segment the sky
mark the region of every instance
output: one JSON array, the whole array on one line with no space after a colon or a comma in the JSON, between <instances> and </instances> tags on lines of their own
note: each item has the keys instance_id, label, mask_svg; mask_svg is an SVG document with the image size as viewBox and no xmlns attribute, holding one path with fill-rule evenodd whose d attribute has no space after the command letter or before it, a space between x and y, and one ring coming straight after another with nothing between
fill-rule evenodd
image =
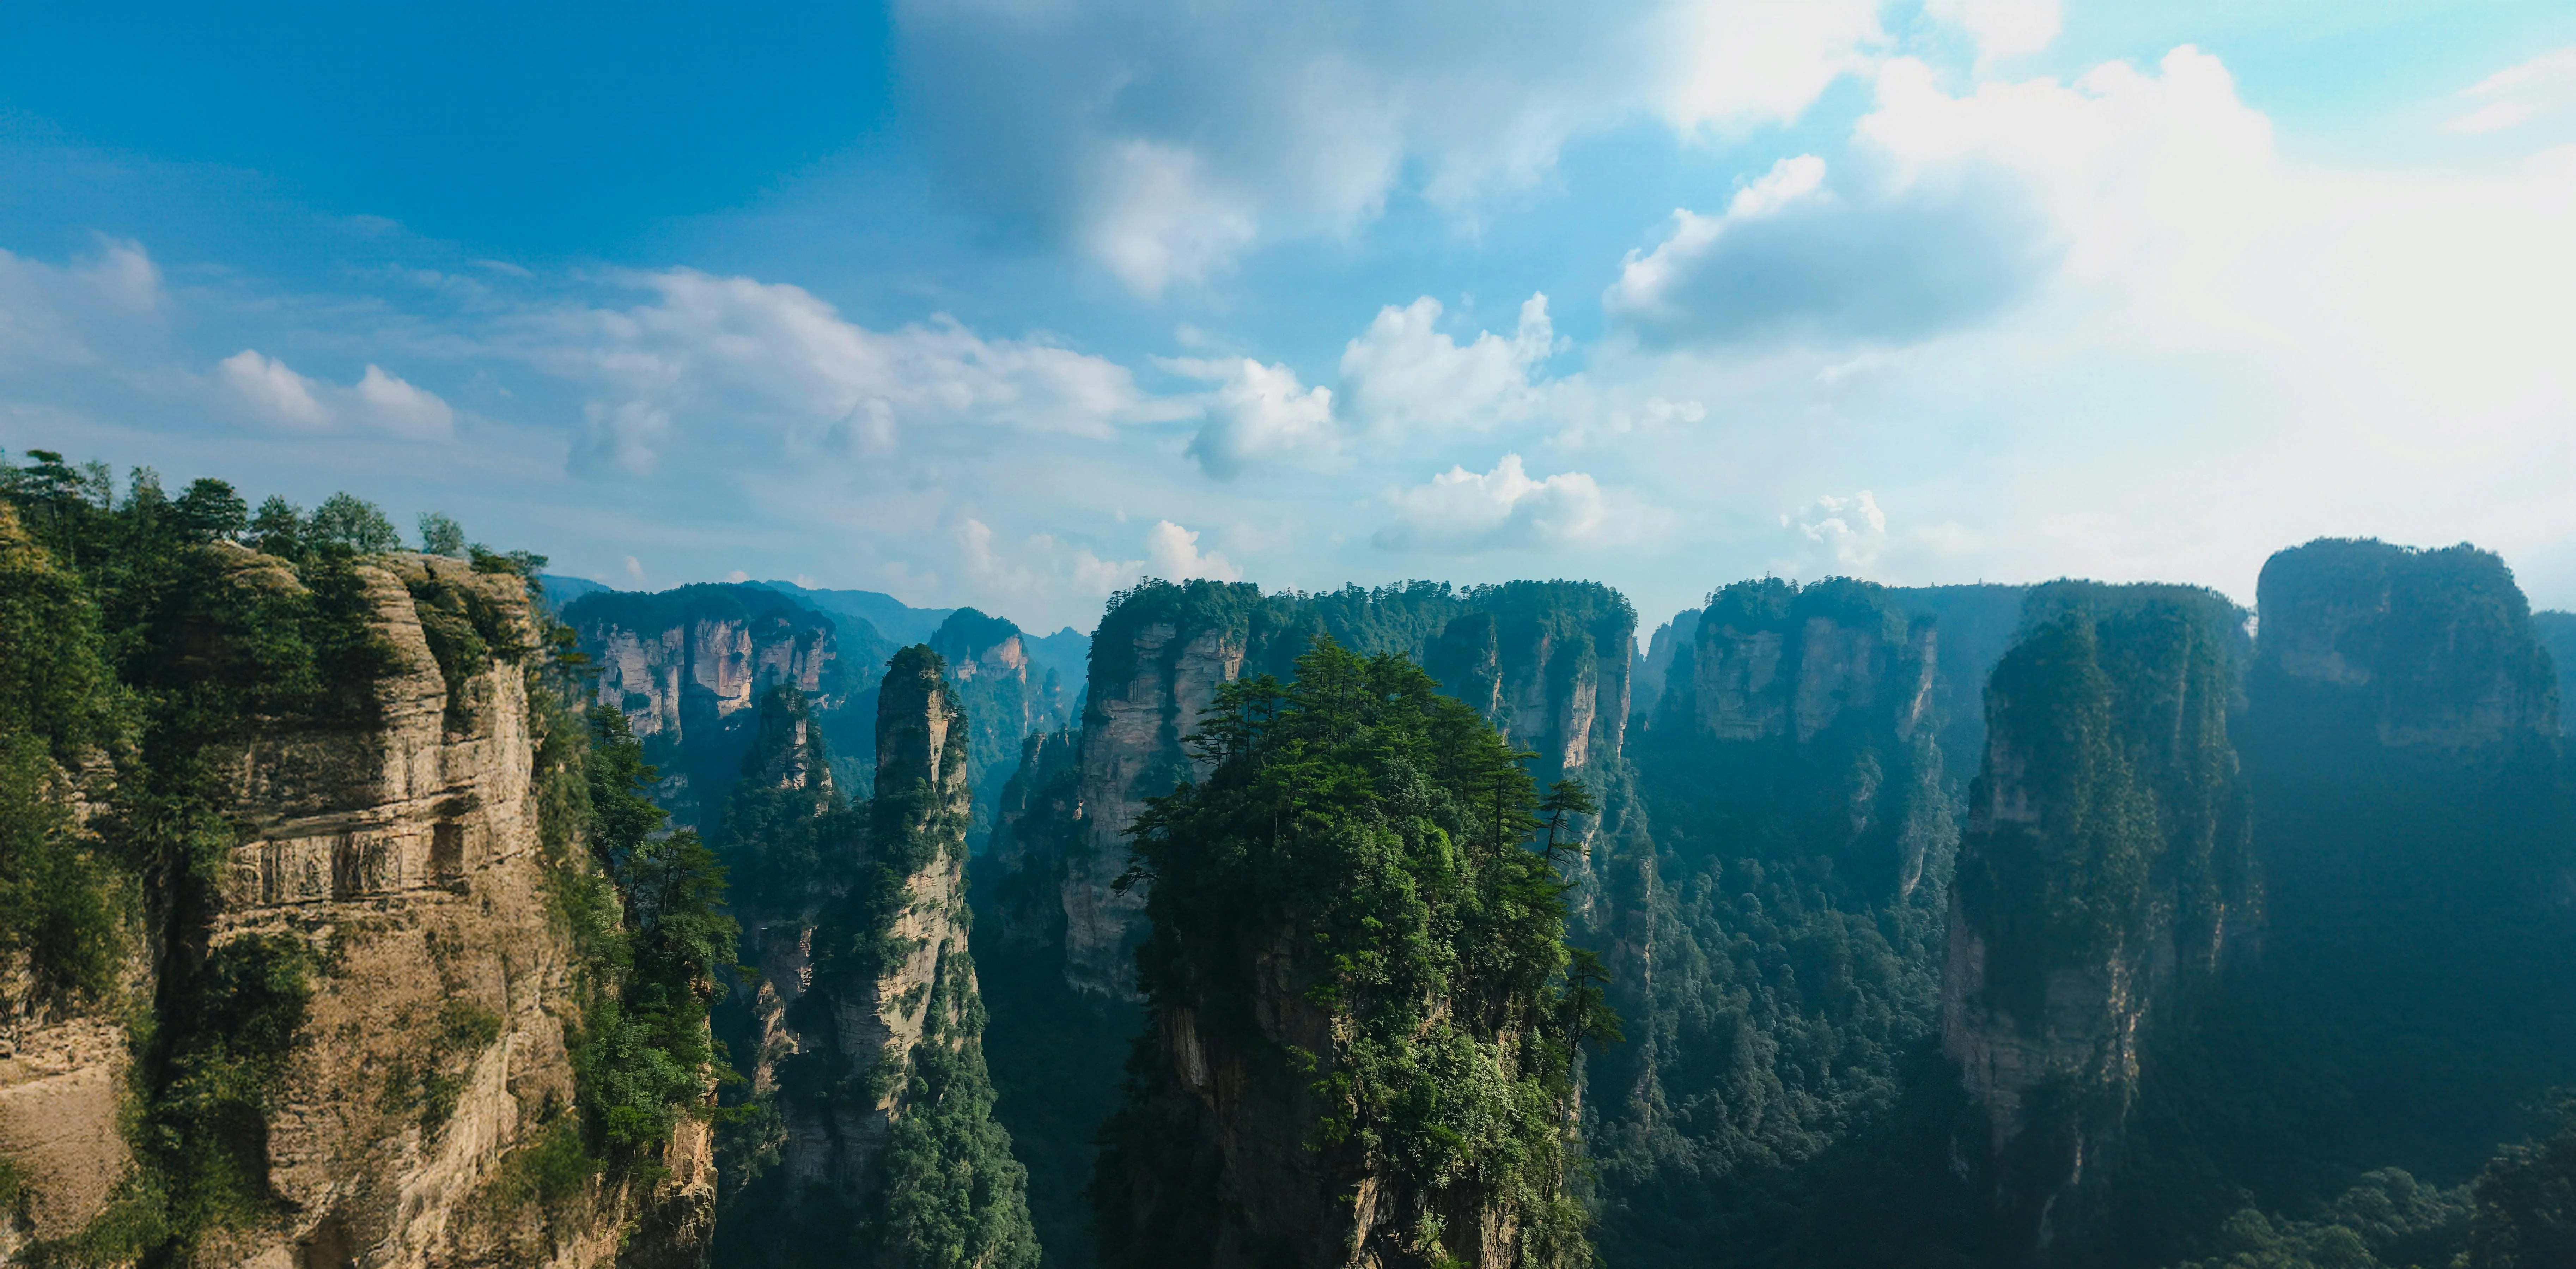
<instances>
[{"instance_id":1,"label":"sky","mask_svg":"<svg viewBox=\"0 0 2576 1269\"><path fill-rule=\"evenodd\" d=\"M774 577L1089 629L1110 593L1149 575L1316 589L1413 579L1597 578L1624 591L1649 627L1739 577L1852 575L1902 585L2079 577L2205 583L2248 603L2270 552L2327 534L2500 551L2538 607L2576 607L2576 10L2551 3L1602 0L1594 5L1157 0L898 0L890 6L450 3L0 6L0 449L40 448L312 504L344 488L411 520L443 510L480 540L622 588Z\"/></svg>"}]
</instances>

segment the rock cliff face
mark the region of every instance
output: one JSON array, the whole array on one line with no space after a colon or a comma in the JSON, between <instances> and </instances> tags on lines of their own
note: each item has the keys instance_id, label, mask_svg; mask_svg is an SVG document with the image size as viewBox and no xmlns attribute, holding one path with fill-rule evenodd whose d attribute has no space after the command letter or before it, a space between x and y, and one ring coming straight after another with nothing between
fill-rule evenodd
<instances>
[{"instance_id":1,"label":"rock cliff face","mask_svg":"<svg viewBox=\"0 0 2576 1269\"><path fill-rule=\"evenodd\" d=\"M1970 810L1951 909L1942 1001L1942 1049L1956 1063L1984 1130L1961 1154L1989 1168L2003 1255L2027 1259L2084 1230L2100 1200L2094 1180L2120 1139L2138 1092L2142 1046L2250 928L2260 892L2252 872L2246 795L2227 727L2242 615L2214 594L2177 588L2056 585L2032 596L2027 632L1998 665L1987 688L1987 749Z\"/></svg>"},{"instance_id":2,"label":"rock cliff face","mask_svg":"<svg viewBox=\"0 0 2576 1269\"><path fill-rule=\"evenodd\" d=\"M222 781L229 837L203 911L183 910L151 931L169 942L128 967L128 999L152 1000L155 968L186 962L202 980L299 985L292 1009L233 1023L184 1015L157 1017L163 1045L201 1053L204 1026L276 1026L274 1082L250 1136L276 1216L208 1236L191 1263L252 1266L685 1265L701 1261L713 1176L703 1127L687 1123L663 1154L667 1179L631 1188L592 1181L579 1193L540 1205L517 1175L521 1155L571 1120L575 1086L566 1029L580 1025L569 937L548 907L548 869L532 793L535 729L523 661L536 648L523 581L440 557L395 555L360 561L352 571L382 659L352 723L261 725L246 742L207 756ZM133 1169L122 1134L129 1041L121 1027L94 1015L21 1031L0 1086L0 1147L32 1189L33 1238L62 1238L98 1215ZM294 598L304 587L283 563L221 541L213 545L218 591ZM432 643L470 608L487 643L471 649ZM248 1031L215 1040L250 1045Z\"/></svg>"},{"instance_id":3,"label":"rock cliff face","mask_svg":"<svg viewBox=\"0 0 2576 1269\"><path fill-rule=\"evenodd\" d=\"M522 582L436 556L395 556L360 572L395 660L376 688L378 726L360 733L283 734L252 745L241 761L237 817L245 833L223 880L212 948L250 939L296 940L317 955L307 1022L268 1123L271 1186L298 1214L279 1242L306 1264L418 1265L628 1261L659 1264L701 1263L715 1190L704 1125L685 1122L663 1158L671 1176L648 1194L594 1193L587 1229L549 1233L543 1213L513 1203L503 1174L510 1153L572 1105L572 1072L564 1044L571 1008L570 952L548 913L531 782L533 759L526 679L513 650L534 648ZM462 592L497 615L508 642L449 682L424 636L421 612L440 597ZM624 1242L638 1221L654 1227L647 1246ZM282 1253L245 1249L248 1264Z\"/></svg>"},{"instance_id":4,"label":"rock cliff face","mask_svg":"<svg viewBox=\"0 0 2576 1269\"><path fill-rule=\"evenodd\" d=\"M2500 558L2466 545L2424 552L2371 541L2325 539L2275 554L2258 581L2262 624L2258 668L2280 709L2295 695L2311 710L2344 710L2385 747L2459 751L2557 732L2559 702L2554 667L2534 633L2529 607Z\"/></svg>"},{"instance_id":5,"label":"rock cliff face","mask_svg":"<svg viewBox=\"0 0 2576 1269\"><path fill-rule=\"evenodd\" d=\"M1668 835L1709 835L1714 821L1783 827L1742 833L1761 855L1830 858L1874 901L1910 895L1922 879L1928 851L1947 842L1941 754L1932 742L1939 631L1930 619L1907 620L1881 587L1834 579L1801 588L1792 582L1767 580L1726 586L1696 622L1693 641L1674 650L1654 737L1634 756L1649 782L1661 781L1657 821Z\"/></svg>"},{"instance_id":6,"label":"rock cliff face","mask_svg":"<svg viewBox=\"0 0 2576 1269\"><path fill-rule=\"evenodd\" d=\"M1144 895L1112 888L1129 861L1123 834L1148 797L1166 792L1195 767L1183 743L1220 686L1248 673L1293 674L1293 660L1321 635L1363 652L1400 651L1423 663L1446 692L1473 705L1518 745L1538 751L1546 778L1617 764L1626 729L1635 624L1633 609L1612 590L1589 583L1520 583L1464 590L1419 583L1372 592L1353 589L1322 595L1262 594L1257 586L1199 581L1177 586L1156 582L1121 595L1096 631L1082 732L1080 800L1088 828L1080 848L1061 862L1066 977L1079 991L1124 996Z\"/></svg>"},{"instance_id":7,"label":"rock cliff face","mask_svg":"<svg viewBox=\"0 0 2576 1269\"><path fill-rule=\"evenodd\" d=\"M1025 737L1059 730L1071 722L1065 689L1056 671L1033 661L1028 638L1015 624L968 607L951 612L927 644L942 657L972 724L967 747L967 780L979 792L970 839L982 842L991 822L994 800L1008 781Z\"/></svg>"},{"instance_id":8,"label":"rock cliff face","mask_svg":"<svg viewBox=\"0 0 2576 1269\"><path fill-rule=\"evenodd\" d=\"M1920 1048L1935 1026L1938 921L1958 832L1935 729L1940 631L1930 619L1909 620L1884 588L1836 578L1804 587L1782 580L1744 581L1718 590L1707 609L1666 628L1665 688L1625 750L1632 783L1610 783L1579 913L1581 942L1603 950L1627 1039L1587 1063L1588 1134L1607 1180L1600 1244L1615 1263L1662 1263L1692 1257L1692 1248L1740 1238L1749 1212L1779 1205L1771 1187L1794 1192L1806 1168L1861 1126L1854 1109L1883 1097L1899 1077L1897 1055ZM1745 1260L1798 1258L1744 1251Z\"/></svg>"},{"instance_id":9,"label":"rock cliff face","mask_svg":"<svg viewBox=\"0 0 2576 1269\"><path fill-rule=\"evenodd\" d=\"M2296 1133L2304 1149L2353 1171L2396 1164L2421 1173L2470 1169L2481 1146L2520 1131L2511 1109L2576 1076L2566 1039L2576 1025L2576 806L2558 714L2558 674L2511 573L2496 555L2465 545L2422 551L2378 542L2323 540L2274 554L2261 575L2260 616L2241 743L2260 818L2257 842L2267 889L2261 1022L2272 1049L2294 1053L2324 1042L2366 1056L2332 1080L2285 1069L2259 1083L2263 1113L2317 1126ZM2380 1088L2409 1090L2369 1117L2332 1113ZM2412 1038L2442 1036L2437 1049Z\"/></svg>"},{"instance_id":10,"label":"rock cliff face","mask_svg":"<svg viewBox=\"0 0 2576 1269\"><path fill-rule=\"evenodd\" d=\"M1079 734L1070 730L1029 735L1022 743L1020 759L996 803L990 869L996 891L984 910L994 915L1001 940L1024 953L1048 953L1062 948L1065 913L1061 900L1066 862L1088 838L1087 810L1081 792L1081 747Z\"/></svg>"},{"instance_id":11,"label":"rock cliff face","mask_svg":"<svg viewBox=\"0 0 2576 1269\"><path fill-rule=\"evenodd\" d=\"M753 817L740 793L726 816L733 853L758 856L772 907L757 918L761 980L753 1010L755 1095L773 1095L782 1124L775 1173L732 1205L721 1241L728 1264L846 1263L853 1254L896 1265L918 1263L938 1235L915 1227L923 1203L965 1205L975 1264L1012 1265L1034 1258L1018 1169L991 1118L981 1051L982 1008L967 939L968 720L940 656L919 645L896 654L876 696L874 796L859 813L846 811L827 782L829 767L797 693L780 691L764 708L766 741L746 775L747 788L784 795L790 814ZM749 839L754 833L812 835L802 846Z\"/></svg>"},{"instance_id":12,"label":"rock cliff face","mask_svg":"<svg viewBox=\"0 0 2576 1269\"><path fill-rule=\"evenodd\" d=\"M893 646L855 617L836 621L764 586L696 585L653 594L600 591L566 604L563 620L575 629L581 650L598 666L597 700L620 710L665 777L655 796L679 826L714 829L717 810L749 751L759 695L776 686L791 686L814 698L815 714L844 757L864 762L874 703L863 698Z\"/></svg>"},{"instance_id":13,"label":"rock cliff face","mask_svg":"<svg viewBox=\"0 0 2576 1269\"><path fill-rule=\"evenodd\" d=\"M1523 819L1499 807L1530 805L1527 780L1510 778L1511 747L1452 700L1428 704L1430 684L1413 664L1372 666L1347 650L1321 648L1300 663L1301 681L1245 711L1260 725L1223 733L1206 776L1159 805L1136 836L1140 867L1152 870L1151 934L1137 958L1154 1025L1134 1048L1125 1106L1106 1124L1093 1189L1102 1263L1113 1266L1536 1269L1590 1261L1579 1213L1563 1192L1572 1108L1571 1053L1596 1015L1547 984L1563 963L1563 893L1549 856L1531 849ZM1347 792L1296 805L1278 791L1297 778ZM1494 788L1491 815L1469 802L1478 788Z\"/></svg>"}]
</instances>

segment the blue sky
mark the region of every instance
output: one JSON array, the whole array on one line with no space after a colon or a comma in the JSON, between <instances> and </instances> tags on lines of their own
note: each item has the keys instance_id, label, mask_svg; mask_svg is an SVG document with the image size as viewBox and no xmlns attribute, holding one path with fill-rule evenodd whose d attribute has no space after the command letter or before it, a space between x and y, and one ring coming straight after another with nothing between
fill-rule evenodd
<instances>
[{"instance_id":1,"label":"blue sky","mask_svg":"<svg viewBox=\"0 0 2576 1269\"><path fill-rule=\"evenodd\" d=\"M2322 533L2495 547L2541 604L2576 606L2576 12L2562 3L2125 5L1996 0L1371 5L970 0L869 6L15 6L0 11L0 447L45 447L314 501L342 487L620 586L779 576L1088 627L1108 591L1151 573L1315 587L1410 578L1597 577L1627 590L1651 623L1737 576L1845 573L1904 583L2089 576L2203 581L2247 600L2268 552Z\"/></svg>"}]
</instances>

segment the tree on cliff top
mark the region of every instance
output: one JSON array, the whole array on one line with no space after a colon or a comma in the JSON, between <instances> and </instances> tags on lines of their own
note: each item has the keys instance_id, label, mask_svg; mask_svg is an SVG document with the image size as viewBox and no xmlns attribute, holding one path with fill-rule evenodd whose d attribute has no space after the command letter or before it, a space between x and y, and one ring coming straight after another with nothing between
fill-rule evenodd
<instances>
[{"instance_id":1,"label":"tree on cliff top","mask_svg":"<svg viewBox=\"0 0 2576 1269\"><path fill-rule=\"evenodd\" d=\"M1339 1185L1374 1178L1387 1219L1359 1232L1390 1265L1451 1264L1502 1216L1520 1232L1502 1264L1586 1264L1582 1211L1567 1195L1572 1061L1577 1038L1612 1033L1592 983L1565 987L1564 893L1545 852L1531 849L1536 791L1516 752L1470 707L1439 694L1428 674L1400 655L1365 658L1323 638L1297 662L1293 686L1263 674L1222 687L1192 742L1209 774L1151 803L1135 824L1135 880L1150 880L1151 935L1139 953L1140 980L1158 1014L1192 1009L1198 1033L1267 1064L1269 1085L1293 1105L1320 1108L1303 1141ZM1308 1001L1331 1015L1328 1052L1304 1052L1263 1034L1264 948L1291 947ZM1188 1149L1157 1137L1143 1087L1105 1131L1102 1172L1180 1190L1192 1179L1160 1175ZM1120 1206L1114 1182L1098 1189L1105 1263L1178 1263L1204 1251ZM1568 815L1579 800L1561 792L1554 801Z\"/></svg>"}]
</instances>

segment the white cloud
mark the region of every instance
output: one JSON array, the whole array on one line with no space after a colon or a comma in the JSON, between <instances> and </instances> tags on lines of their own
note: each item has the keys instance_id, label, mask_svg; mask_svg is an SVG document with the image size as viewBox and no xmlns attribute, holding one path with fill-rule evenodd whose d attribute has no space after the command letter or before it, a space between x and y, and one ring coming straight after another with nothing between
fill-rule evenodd
<instances>
[{"instance_id":1,"label":"white cloud","mask_svg":"<svg viewBox=\"0 0 2576 1269\"><path fill-rule=\"evenodd\" d=\"M1253 211L1238 191L1213 187L1198 155L1185 148L1143 140L1132 140L1108 147L1089 176L1091 184L1082 197L1077 233L1083 247L1137 294L1157 297L1173 282L1197 283L1230 264L1234 256L1258 236Z\"/></svg>"},{"instance_id":2,"label":"white cloud","mask_svg":"<svg viewBox=\"0 0 2576 1269\"><path fill-rule=\"evenodd\" d=\"M1709 127L1732 129L1759 122L1788 122L1797 118L1841 75L1867 68L1869 51L1885 42L1874 0L1807 0L1789 5L1760 0L1707 0L1672 7L1660 35L1670 38L1664 58L1680 57L1678 66L1660 58L1648 63L1645 78L1661 87L1664 116L1684 132Z\"/></svg>"},{"instance_id":3,"label":"white cloud","mask_svg":"<svg viewBox=\"0 0 2576 1269\"><path fill-rule=\"evenodd\" d=\"M1458 553L1516 549L1549 550L1614 543L1634 537L1646 515L1642 508L1612 505L1591 475L1573 471L1536 479L1527 474L1519 454L1505 454L1491 471L1479 474L1456 465L1423 484L1388 494L1397 516L1372 539L1379 548L1394 551L1425 550Z\"/></svg>"},{"instance_id":4,"label":"white cloud","mask_svg":"<svg viewBox=\"0 0 2576 1269\"><path fill-rule=\"evenodd\" d=\"M1994 61L2039 52L2054 42L2062 27L2062 14L2059 0L1925 0L1925 14L1963 29L1977 45L1979 67Z\"/></svg>"},{"instance_id":5,"label":"white cloud","mask_svg":"<svg viewBox=\"0 0 2576 1269\"><path fill-rule=\"evenodd\" d=\"M2547 53L2497 72L2460 93L2461 97L2476 106L2446 123L2448 130L2472 134L2496 132L2576 107L2576 46Z\"/></svg>"},{"instance_id":6,"label":"white cloud","mask_svg":"<svg viewBox=\"0 0 2576 1269\"><path fill-rule=\"evenodd\" d=\"M95 364L102 358L97 345L114 342L119 331L161 311L167 302L159 268L137 242L101 238L99 253L58 267L0 250L0 363Z\"/></svg>"},{"instance_id":7,"label":"white cloud","mask_svg":"<svg viewBox=\"0 0 2576 1269\"><path fill-rule=\"evenodd\" d=\"M221 387L258 422L299 430L328 431L347 426L412 440L445 440L453 435L453 410L442 398L369 364L358 383L345 388L300 375L282 361L245 348L218 363L215 378Z\"/></svg>"},{"instance_id":8,"label":"white cloud","mask_svg":"<svg viewBox=\"0 0 2576 1269\"><path fill-rule=\"evenodd\" d=\"M1388 431L1479 427L1526 418L1541 408L1544 394L1532 381L1532 371L1555 350L1545 294L1533 294L1520 308L1517 325L1509 338L1485 330L1464 347L1435 328L1444 308L1427 295L1404 307L1385 306L1362 335L1348 342L1339 366L1350 414L1364 425Z\"/></svg>"},{"instance_id":9,"label":"white cloud","mask_svg":"<svg viewBox=\"0 0 2576 1269\"><path fill-rule=\"evenodd\" d=\"M1290 10L1155 0L1115 7L992 0L903 0L894 7L899 50L953 192L998 220L1082 250L1140 295L1209 277L1264 240L1345 235L1377 215L1401 183L1414 183L1434 204L1462 211L1491 191L1525 187L1549 174L1568 139L1642 118L1660 119L1684 135L1797 119L1838 76L1865 68L1885 41L1874 0L1628 0L1583 7L1514 0L1466 14L1348 0L1320 0Z\"/></svg>"},{"instance_id":10,"label":"white cloud","mask_svg":"<svg viewBox=\"0 0 2576 1269\"><path fill-rule=\"evenodd\" d=\"M1687 209L1675 209L1673 233L1650 252L1630 251L1623 262L1619 279L1604 293L1603 305L1612 315L1627 320L1672 321L1683 317L1684 301L1678 293L1683 279L1731 228L1775 216L1798 201L1821 198L1827 163L1813 154L1778 160L1766 174L1735 192L1724 214L1704 217Z\"/></svg>"},{"instance_id":11,"label":"white cloud","mask_svg":"<svg viewBox=\"0 0 2576 1269\"><path fill-rule=\"evenodd\" d=\"M1151 575L1174 581L1202 578L1228 582L1241 580L1241 571L1222 554L1212 551L1202 552L1198 546L1200 534L1167 520L1161 520L1146 533L1147 569Z\"/></svg>"},{"instance_id":12,"label":"white cloud","mask_svg":"<svg viewBox=\"0 0 2576 1269\"><path fill-rule=\"evenodd\" d=\"M1241 580L1241 570L1221 553L1199 549L1200 534L1166 519L1147 529L1143 539L1144 559L1105 558L1092 548L1068 543L1049 533L1035 533L1007 545L986 521L969 515L958 520L950 533L962 577L977 598L1016 613L1095 613L1101 601L1114 591L1149 575L1175 581L1202 578L1226 581Z\"/></svg>"},{"instance_id":13,"label":"white cloud","mask_svg":"<svg viewBox=\"0 0 2576 1269\"><path fill-rule=\"evenodd\" d=\"M1791 563L1784 571L1875 577L1888 534L1886 519L1872 491L1864 490L1850 496L1823 495L1796 516L1781 516L1782 527L1793 529L1801 544L1804 561L1822 568L1803 568Z\"/></svg>"},{"instance_id":14,"label":"white cloud","mask_svg":"<svg viewBox=\"0 0 2576 1269\"><path fill-rule=\"evenodd\" d=\"M370 363L353 391L361 414L376 428L397 435L420 439L442 439L452 435L454 411L442 398L383 371L380 367Z\"/></svg>"},{"instance_id":15,"label":"white cloud","mask_svg":"<svg viewBox=\"0 0 2576 1269\"><path fill-rule=\"evenodd\" d=\"M651 471L664 438L676 438L696 422L764 423L801 455L848 459L879 452L955 427L1103 438L1125 424L1185 416L1188 407L1145 395L1125 367L1042 340L989 340L946 317L884 333L850 323L827 303L797 286L676 269L633 279L656 294L655 302L621 310L582 309L554 314L544 325L541 365L594 387L588 453L629 471Z\"/></svg>"},{"instance_id":16,"label":"white cloud","mask_svg":"<svg viewBox=\"0 0 2576 1269\"><path fill-rule=\"evenodd\" d=\"M2198 303L2206 285L2241 271L2270 224L2279 177L2268 120L2241 101L2219 60L2187 46L2170 52L2151 73L2123 63L2105 64L2072 81L1984 82L1960 97L1945 92L1932 68L1909 58L1892 59L1876 72L1876 107L1858 122L1836 179L1814 155L1782 160L1716 217L1678 212L1672 234L1649 252L1632 252L1603 303L1613 318L1651 344L1682 345L1770 340L1907 342L1990 321L2054 287L2119 288L2132 304ZM2177 311L2185 325L2206 316Z\"/></svg>"},{"instance_id":17,"label":"white cloud","mask_svg":"<svg viewBox=\"0 0 2576 1269\"><path fill-rule=\"evenodd\" d=\"M1304 388L1293 370L1284 365L1266 365L1249 358L1228 359L1162 359L1159 364L1175 373L1218 383L1204 399L1205 421L1187 449L1209 475L1230 479L1255 462L1280 461L1310 467L1328 467L1340 456L1341 438L1334 416L1332 390L1320 386Z\"/></svg>"},{"instance_id":18,"label":"white cloud","mask_svg":"<svg viewBox=\"0 0 2576 1269\"><path fill-rule=\"evenodd\" d=\"M317 384L284 365L249 348L219 362L218 371L222 383L264 421L296 427L319 429L329 426L330 416L317 397Z\"/></svg>"}]
</instances>

